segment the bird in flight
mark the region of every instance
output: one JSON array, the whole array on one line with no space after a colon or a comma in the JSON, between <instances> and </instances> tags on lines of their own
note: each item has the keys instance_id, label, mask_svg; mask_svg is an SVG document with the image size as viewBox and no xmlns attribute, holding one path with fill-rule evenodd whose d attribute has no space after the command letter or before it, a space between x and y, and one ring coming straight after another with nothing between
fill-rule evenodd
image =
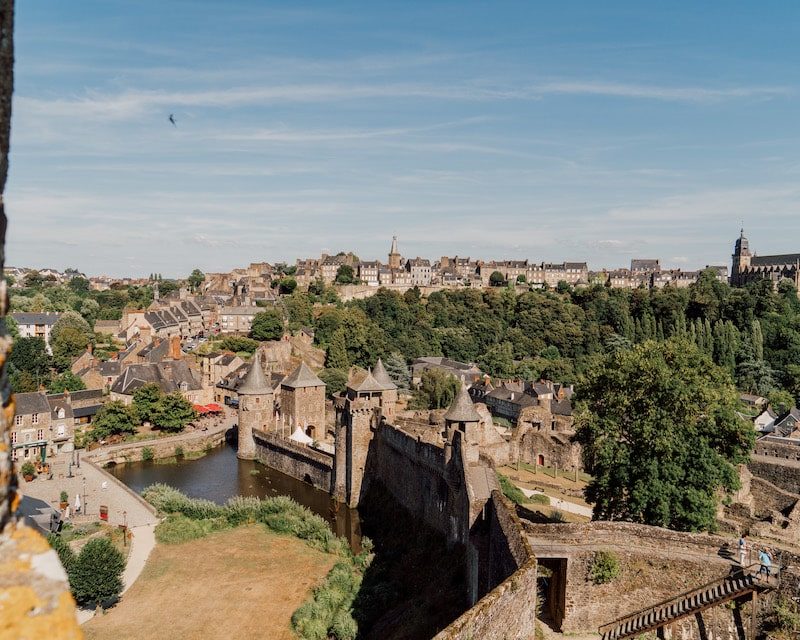
<instances>
[{"instance_id":1,"label":"bird in flight","mask_svg":"<svg viewBox=\"0 0 800 640\"><path fill-rule=\"evenodd\" d=\"M177 127L176 120L175 122L174 114L170 114L168 119L173 125L173 126Z\"/></svg>"}]
</instances>

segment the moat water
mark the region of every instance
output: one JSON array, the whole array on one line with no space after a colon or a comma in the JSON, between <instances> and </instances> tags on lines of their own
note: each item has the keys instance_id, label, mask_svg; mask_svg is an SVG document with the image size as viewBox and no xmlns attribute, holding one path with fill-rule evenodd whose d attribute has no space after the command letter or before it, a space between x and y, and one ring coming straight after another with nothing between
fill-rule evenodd
<instances>
[{"instance_id":1,"label":"moat water","mask_svg":"<svg viewBox=\"0 0 800 640\"><path fill-rule=\"evenodd\" d=\"M173 463L161 464L154 462L136 462L107 467L108 471L137 493L153 483L168 484L191 497L208 499L220 504L235 496L270 497L280 495L287 495L327 520L336 534L348 539L353 547L357 547L360 539L360 527L357 511L335 503L327 493L256 462L239 460L233 447L226 443L213 449L204 457L194 460L179 460Z\"/></svg>"}]
</instances>

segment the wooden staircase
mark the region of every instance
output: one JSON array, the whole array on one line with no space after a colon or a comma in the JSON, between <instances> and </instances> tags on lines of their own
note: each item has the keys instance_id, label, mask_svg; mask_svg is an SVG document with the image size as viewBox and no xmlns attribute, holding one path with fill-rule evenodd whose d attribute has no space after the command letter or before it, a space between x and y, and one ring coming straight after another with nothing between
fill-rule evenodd
<instances>
[{"instance_id":1,"label":"wooden staircase","mask_svg":"<svg viewBox=\"0 0 800 640\"><path fill-rule=\"evenodd\" d=\"M647 608L625 616L602 626L598 630L604 640L621 640L659 629L683 618L697 614L708 608L763 591L776 588L779 583L779 575L766 576L757 572L761 565L755 564L724 577L691 590Z\"/></svg>"}]
</instances>

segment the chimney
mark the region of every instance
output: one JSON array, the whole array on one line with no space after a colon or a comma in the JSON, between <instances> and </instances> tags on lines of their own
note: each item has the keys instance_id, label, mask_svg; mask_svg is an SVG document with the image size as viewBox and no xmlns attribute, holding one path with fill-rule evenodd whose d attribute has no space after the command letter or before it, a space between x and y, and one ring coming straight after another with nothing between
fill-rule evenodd
<instances>
[{"instance_id":1,"label":"chimney","mask_svg":"<svg viewBox=\"0 0 800 640\"><path fill-rule=\"evenodd\" d=\"M169 352L169 357L175 360L179 360L182 358L181 347L181 343L180 336L174 336L170 339Z\"/></svg>"}]
</instances>

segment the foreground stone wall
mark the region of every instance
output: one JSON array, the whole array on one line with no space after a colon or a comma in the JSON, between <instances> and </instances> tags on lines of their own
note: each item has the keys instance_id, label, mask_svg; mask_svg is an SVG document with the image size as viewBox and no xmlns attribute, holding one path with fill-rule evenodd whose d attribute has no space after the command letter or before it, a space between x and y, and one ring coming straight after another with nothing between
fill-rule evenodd
<instances>
[{"instance_id":1,"label":"foreground stone wall","mask_svg":"<svg viewBox=\"0 0 800 640\"><path fill-rule=\"evenodd\" d=\"M333 471L334 459L332 455L296 443L274 434L254 429L253 433L256 445L256 459L263 464L284 474L302 481L307 482L316 488L328 492L333 493Z\"/></svg>"},{"instance_id":2,"label":"foreground stone wall","mask_svg":"<svg viewBox=\"0 0 800 640\"><path fill-rule=\"evenodd\" d=\"M489 640L523 640L534 637L536 620L537 576L537 563L522 531L522 527L513 507L498 491L494 491L486 507L489 523L488 557L487 562L491 565L490 573L497 585L471 608L436 636L434 640L473 640L479 638Z\"/></svg>"},{"instance_id":3,"label":"foreground stone wall","mask_svg":"<svg viewBox=\"0 0 800 640\"><path fill-rule=\"evenodd\" d=\"M14 417L14 404L9 385L5 364L12 345L4 324L0 322L0 396L3 400L0 415L0 638L16 639L27 638L78 639L83 637L77 622L74 604L68 588L66 576L56 554L40 535L12 519L19 500L11 454L8 428ZM0 0L0 194L4 191L7 176L13 82L13 46L14 0ZM4 265L6 221L3 199L0 195L0 273ZM8 295L5 281L0 279L0 317L5 316L8 309Z\"/></svg>"}]
</instances>

